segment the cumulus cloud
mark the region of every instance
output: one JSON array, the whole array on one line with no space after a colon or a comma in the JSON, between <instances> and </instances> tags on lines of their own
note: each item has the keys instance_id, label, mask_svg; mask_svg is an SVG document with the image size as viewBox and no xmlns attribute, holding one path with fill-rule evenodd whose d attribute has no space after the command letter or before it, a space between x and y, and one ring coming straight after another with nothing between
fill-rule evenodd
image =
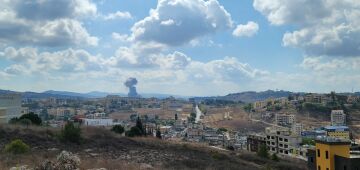
<instances>
[{"instance_id":1,"label":"cumulus cloud","mask_svg":"<svg viewBox=\"0 0 360 170\"><path fill-rule=\"evenodd\" d=\"M53 0L47 1L40 0L32 1L22 1L18 0L14 1L0 0L2 7L0 7L0 42L18 45L29 44L33 45L50 46L88 45L96 46L98 42L98 38L90 35L78 19L87 16L94 16L97 10L96 5L87 0L73 0L57 1Z\"/></svg>"},{"instance_id":2,"label":"cumulus cloud","mask_svg":"<svg viewBox=\"0 0 360 170\"><path fill-rule=\"evenodd\" d=\"M5 72L10 74L31 73L59 72L80 72L96 70L101 70L103 66L102 63L105 63L104 59L98 56L94 56L84 50L79 50L69 49L60 51L52 52L38 52L37 48L26 47L17 49L13 47L7 47L4 51L2 56L11 61L17 62L16 64L8 66L5 70Z\"/></svg>"},{"instance_id":3,"label":"cumulus cloud","mask_svg":"<svg viewBox=\"0 0 360 170\"><path fill-rule=\"evenodd\" d=\"M108 15L102 17L106 20L110 20L121 19L131 19L132 17L132 16L129 12L125 11L126 12L118 11L117 12L108 14Z\"/></svg>"},{"instance_id":4,"label":"cumulus cloud","mask_svg":"<svg viewBox=\"0 0 360 170\"><path fill-rule=\"evenodd\" d=\"M201 0L159 0L156 9L152 9L149 16L133 25L131 38L136 41L161 43L170 46L175 46L187 43L196 38L204 36L211 33L214 33L219 30L224 30L232 27L233 22L229 13L221 6L217 0L211 0L207 1Z\"/></svg>"},{"instance_id":5,"label":"cumulus cloud","mask_svg":"<svg viewBox=\"0 0 360 170\"><path fill-rule=\"evenodd\" d=\"M250 21L247 24L243 25L238 25L234 31L233 30L233 35L236 37L251 37L255 35L255 33L256 35L259 29L259 25L256 22Z\"/></svg>"},{"instance_id":6,"label":"cumulus cloud","mask_svg":"<svg viewBox=\"0 0 360 170\"><path fill-rule=\"evenodd\" d=\"M63 18L67 18L87 16L95 16L97 9L96 5L91 2L92 1L86 0L44 0L25 1L21 0L13 0L9 5L16 13L19 18L23 18L29 20L51 20Z\"/></svg>"},{"instance_id":7,"label":"cumulus cloud","mask_svg":"<svg viewBox=\"0 0 360 170\"><path fill-rule=\"evenodd\" d=\"M283 40L284 46L289 46L303 49L308 55L329 56L336 56L351 57L360 56L360 22L358 19L360 16L360 1L353 0L335 1L321 0L317 1L307 0L295 0L291 1L283 0L254 0L254 7L268 18L271 23L277 25L284 25L288 24L297 26L299 29L292 32L288 32L284 35Z\"/></svg>"},{"instance_id":8,"label":"cumulus cloud","mask_svg":"<svg viewBox=\"0 0 360 170\"><path fill-rule=\"evenodd\" d=\"M122 34L115 32L112 33L112 38L115 40L123 41L124 42L129 41L129 35L125 34Z\"/></svg>"}]
</instances>

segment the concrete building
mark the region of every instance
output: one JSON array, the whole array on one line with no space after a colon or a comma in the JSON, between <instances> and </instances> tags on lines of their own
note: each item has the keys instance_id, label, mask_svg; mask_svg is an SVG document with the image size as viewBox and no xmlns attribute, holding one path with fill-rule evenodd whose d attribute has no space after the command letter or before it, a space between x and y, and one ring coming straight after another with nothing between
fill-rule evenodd
<instances>
[{"instance_id":1,"label":"concrete building","mask_svg":"<svg viewBox=\"0 0 360 170\"><path fill-rule=\"evenodd\" d=\"M299 136L300 136L303 128L303 125L300 123L294 123L291 128L292 134Z\"/></svg>"},{"instance_id":2,"label":"concrete building","mask_svg":"<svg viewBox=\"0 0 360 170\"><path fill-rule=\"evenodd\" d=\"M265 135L255 134L253 135L249 135L247 138L247 143L246 141L247 146L247 150L253 152L257 152L260 148L262 146L266 146L266 137Z\"/></svg>"},{"instance_id":3,"label":"concrete building","mask_svg":"<svg viewBox=\"0 0 360 170\"><path fill-rule=\"evenodd\" d=\"M346 140L342 140L333 138L318 138L316 142L315 150L309 150L308 157L308 168L311 170L353 170L360 169L360 159L358 156L354 156L350 154L350 141Z\"/></svg>"},{"instance_id":4,"label":"concrete building","mask_svg":"<svg viewBox=\"0 0 360 170\"><path fill-rule=\"evenodd\" d=\"M331 125L334 126L345 126L346 124L346 113L345 115L343 110L332 110L331 113Z\"/></svg>"},{"instance_id":5,"label":"concrete building","mask_svg":"<svg viewBox=\"0 0 360 170\"><path fill-rule=\"evenodd\" d=\"M291 127L295 122L295 115L289 114L275 114L275 123L278 125L283 126L287 126Z\"/></svg>"},{"instance_id":6,"label":"concrete building","mask_svg":"<svg viewBox=\"0 0 360 170\"><path fill-rule=\"evenodd\" d=\"M0 123L8 123L8 121L12 118L16 117L20 117L22 112L21 101L21 94L13 93L15 94L4 94L0 95Z\"/></svg>"},{"instance_id":7,"label":"concrete building","mask_svg":"<svg viewBox=\"0 0 360 170\"><path fill-rule=\"evenodd\" d=\"M84 118L86 119L82 119L84 127L85 126L113 126L114 124L114 123L113 119L108 118L94 119L90 119Z\"/></svg>"},{"instance_id":8,"label":"concrete building","mask_svg":"<svg viewBox=\"0 0 360 170\"><path fill-rule=\"evenodd\" d=\"M302 138L301 137L297 135L293 135L290 130L291 129L285 128L275 128L269 127L271 128L266 128L266 145L268 149L271 153L275 153L285 155L291 155L294 151L294 149L299 147L301 142L302 142Z\"/></svg>"},{"instance_id":9,"label":"concrete building","mask_svg":"<svg viewBox=\"0 0 360 170\"><path fill-rule=\"evenodd\" d=\"M326 132L326 136L334 138L347 139L347 140L350 139L350 135L349 128L346 126L327 126L323 128Z\"/></svg>"}]
</instances>

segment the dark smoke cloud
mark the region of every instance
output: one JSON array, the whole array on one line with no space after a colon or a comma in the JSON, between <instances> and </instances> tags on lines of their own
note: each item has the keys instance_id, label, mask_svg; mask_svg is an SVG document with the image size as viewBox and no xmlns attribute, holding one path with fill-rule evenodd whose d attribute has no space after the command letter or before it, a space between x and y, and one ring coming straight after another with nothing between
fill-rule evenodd
<instances>
[{"instance_id":1,"label":"dark smoke cloud","mask_svg":"<svg viewBox=\"0 0 360 170\"><path fill-rule=\"evenodd\" d=\"M129 88L135 86L138 82L136 78L129 77L131 78L128 78L124 84L125 86Z\"/></svg>"},{"instance_id":2,"label":"dark smoke cloud","mask_svg":"<svg viewBox=\"0 0 360 170\"><path fill-rule=\"evenodd\" d=\"M137 94L136 88L135 86L138 82L136 78L128 78L124 84L125 86L129 88L128 98L129 97L139 97L138 92Z\"/></svg>"}]
</instances>

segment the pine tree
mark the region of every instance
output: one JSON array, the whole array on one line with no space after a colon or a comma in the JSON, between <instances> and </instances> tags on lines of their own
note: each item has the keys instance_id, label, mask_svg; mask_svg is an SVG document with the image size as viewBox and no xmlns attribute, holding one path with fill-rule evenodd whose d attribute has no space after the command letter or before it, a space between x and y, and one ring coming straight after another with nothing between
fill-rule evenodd
<instances>
[{"instance_id":1,"label":"pine tree","mask_svg":"<svg viewBox=\"0 0 360 170\"><path fill-rule=\"evenodd\" d=\"M156 131L156 137L160 139L162 138L161 133L161 132L158 128Z\"/></svg>"},{"instance_id":2,"label":"pine tree","mask_svg":"<svg viewBox=\"0 0 360 170\"><path fill-rule=\"evenodd\" d=\"M136 122L136 126L139 130L140 129L141 132L144 136L145 132L144 127L143 128L142 122L139 116L138 117Z\"/></svg>"}]
</instances>

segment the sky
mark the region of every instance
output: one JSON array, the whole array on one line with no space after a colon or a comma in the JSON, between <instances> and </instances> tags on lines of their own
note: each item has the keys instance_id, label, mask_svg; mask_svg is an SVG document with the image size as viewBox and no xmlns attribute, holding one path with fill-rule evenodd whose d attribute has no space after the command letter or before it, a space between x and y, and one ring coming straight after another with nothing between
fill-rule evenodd
<instances>
[{"instance_id":1,"label":"sky","mask_svg":"<svg viewBox=\"0 0 360 170\"><path fill-rule=\"evenodd\" d=\"M158 93L195 96L222 95L244 91L285 90L300 92L343 92L360 91L360 1L355 0L182 0L27 0L0 0L0 89L23 91L36 91L57 90L79 92L101 91L108 92L127 92L124 82L132 76L138 80L137 88L139 93Z\"/></svg>"}]
</instances>

